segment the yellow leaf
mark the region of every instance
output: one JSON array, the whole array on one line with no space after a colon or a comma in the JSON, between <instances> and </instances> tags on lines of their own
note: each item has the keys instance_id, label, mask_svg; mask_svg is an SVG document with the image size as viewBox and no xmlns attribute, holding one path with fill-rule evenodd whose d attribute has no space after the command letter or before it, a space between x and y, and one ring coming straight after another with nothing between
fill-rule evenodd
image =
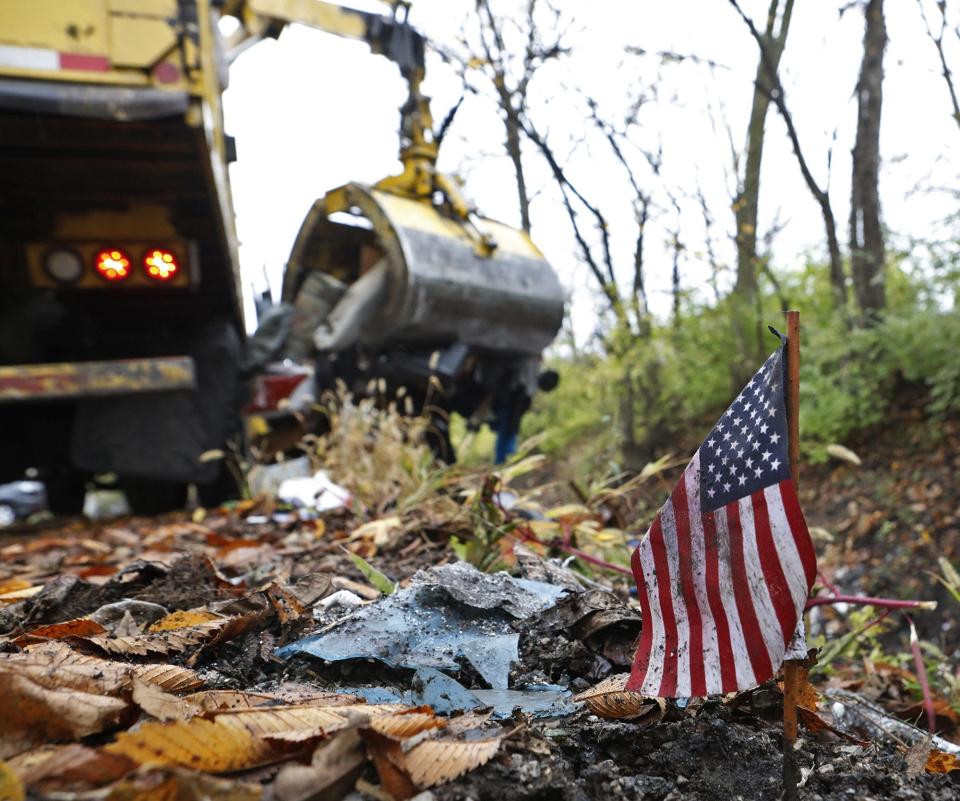
<instances>
[{"instance_id":1,"label":"yellow leaf","mask_svg":"<svg viewBox=\"0 0 960 801\"><path fill-rule=\"evenodd\" d=\"M148 628L148 632L157 632L181 629L217 620L223 620L221 616L206 610L179 610L169 614L154 623Z\"/></svg>"},{"instance_id":2,"label":"yellow leaf","mask_svg":"<svg viewBox=\"0 0 960 801\"><path fill-rule=\"evenodd\" d=\"M144 723L135 731L124 732L118 735L116 741L104 747L107 752L124 756L140 764L179 766L214 773L240 770L271 763L284 757L284 753L268 743L245 731L200 718L195 718L187 722L169 723Z\"/></svg>"},{"instance_id":3,"label":"yellow leaf","mask_svg":"<svg viewBox=\"0 0 960 801\"><path fill-rule=\"evenodd\" d=\"M591 510L580 504L575 504L571 503L549 509L546 513L547 517L552 520L559 520L570 523L582 521L593 517Z\"/></svg>"},{"instance_id":4,"label":"yellow leaf","mask_svg":"<svg viewBox=\"0 0 960 801\"><path fill-rule=\"evenodd\" d=\"M21 579L12 578L0 581L0 596L13 592L31 588L32 584L28 581Z\"/></svg>"},{"instance_id":5,"label":"yellow leaf","mask_svg":"<svg viewBox=\"0 0 960 801\"><path fill-rule=\"evenodd\" d=\"M16 775L4 761L0 760L0 801L24 801L25 795L23 786Z\"/></svg>"},{"instance_id":6,"label":"yellow leaf","mask_svg":"<svg viewBox=\"0 0 960 801\"><path fill-rule=\"evenodd\" d=\"M960 762L956 755L934 749L929 752L926 764L926 771L932 773L948 773L956 770L960 770Z\"/></svg>"},{"instance_id":7,"label":"yellow leaf","mask_svg":"<svg viewBox=\"0 0 960 801\"><path fill-rule=\"evenodd\" d=\"M640 693L625 689L629 674L624 673L613 676L574 697L575 701L583 702L593 714L605 718L637 721L643 725L651 725L661 721L666 712L666 702L661 698L645 696Z\"/></svg>"}]
</instances>

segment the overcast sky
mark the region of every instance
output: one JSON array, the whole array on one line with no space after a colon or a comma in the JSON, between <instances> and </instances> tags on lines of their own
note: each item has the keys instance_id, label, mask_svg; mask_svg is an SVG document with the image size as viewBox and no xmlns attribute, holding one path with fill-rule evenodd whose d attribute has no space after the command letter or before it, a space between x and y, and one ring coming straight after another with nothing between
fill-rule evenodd
<instances>
[{"instance_id":1,"label":"overcast sky","mask_svg":"<svg viewBox=\"0 0 960 801\"><path fill-rule=\"evenodd\" d=\"M640 172L658 207L648 234L647 273L655 312L669 310L670 262L666 232L677 224L666 195L667 190L681 202L682 280L693 292L702 292L705 276L703 219L692 197L700 186L710 202L720 256L731 262L730 145L721 120L726 119L738 148L743 143L758 53L747 31L726 0L642 0L638 2L554 0L571 19L566 40L572 53L545 69L531 84L531 116L565 160L572 177L610 218L618 262L629 271L634 233L629 191L609 152L591 135L583 104L584 93L599 101L602 114L617 122L639 90L658 97L643 110L632 136L635 147L663 146L663 175ZM239 160L231 169L243 267L249 286L263 287L265 279L278 291L284 264L302 218L317 197L349 181L372 183L398 171L397 110L407 92L394 64L370 53L366 45L294 25L274 41L261 42L234 62L225 103L228 131L237 137ZM885 61L881 188L884 220L896 235L935 236L943 233L939 223L956 205L946 194L914 191L918 185L954 186L960 130L950 116L949 98L915 0L887 1L889 43ZM840 2L797 2L783 63L783 81L809 163L820 181L827 181L827 153L833 148L831 195L842 241L846 240L850 163L856 116L853 94L861 51L863 15L857 7L839 16ZM483 97L468 96L443 147L441 168L465 175L467 191L486 216L519 223L512 167L502 154L503 131L494 104ZM761 188L761 236L776 217L786 225L775 242L775 267L787 270L823 253L823 229L818 208L802 181L780 120L771 106ZM571 292L573 325L580 341L588 337L596 321L597 300L587 269L578 262L565 216L545 168L532 150L525 154L533 193L533 236ZM441 46L455 43L474 4L468 0L415 0L410 19ZM438 121L461 94L461 83L452 69L431 54L425 88ZM693 55L720 65L712 68L690 62L663 64L658 57L625 56L625 47ZM743 6L758 22L766 12L766 1L744 0ZM516 8L518 0L504 0L494 8Z\"/></svg>"}]
</instances>

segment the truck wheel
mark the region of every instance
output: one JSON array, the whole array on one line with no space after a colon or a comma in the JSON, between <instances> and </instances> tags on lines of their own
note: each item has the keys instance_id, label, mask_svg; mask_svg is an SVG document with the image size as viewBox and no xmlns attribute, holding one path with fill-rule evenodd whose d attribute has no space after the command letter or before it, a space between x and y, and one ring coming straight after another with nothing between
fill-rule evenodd
<instances>
[{"instance_id":1,"label":"truck wheel","mask_svg":"<svg viewBox=\"0 0 960 801\"><path fill-rule=\"evenodd\" d=\"M86 481L82 475L68 474L70 475L56 475L46 478L45 483L47 498L47 506L50 512L56 515L80 515L83 511L86 493Z\"/></svg>"},{"instance_id":2,"label":"truck wheel","mask_svg":"<svg viewBox=\"0 0 960 801\"><path fill-rule=\"evenodd\" d=\"M132 513L136 515L151 516L185 508L187 499L187 483L158 479L134 478L126 478L120 481L120 485L126 497Z\"/></svg>"},{"instance_id":3,"label":"truck wheel","mask_svg":"<svg viewBox=\"0 0 960 801\"><path fill-rule=\"evenodd\" d=\"M197 491L200 502L205 508L215 508L227 501L238 499L242 496L231 471L225 464L221 463L217 476L213 481L197 484Z\"/></svg>"}]
</instances>

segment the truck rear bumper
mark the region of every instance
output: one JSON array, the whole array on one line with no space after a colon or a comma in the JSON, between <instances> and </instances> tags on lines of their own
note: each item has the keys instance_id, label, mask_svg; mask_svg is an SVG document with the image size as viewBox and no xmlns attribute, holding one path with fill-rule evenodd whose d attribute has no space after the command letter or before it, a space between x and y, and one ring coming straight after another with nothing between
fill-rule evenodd
<instances>
[{"instance_id":1,"label":"truck rear bumper","mask_svg":"<svg viewBox=\"0 0 960 801\"><path fill-rule=\"evenodd\" d=\"M185 356L100 361L0 366L0 404L21 401L74 399L188 389L196 389L196 372L193 358Z\"/></svg>"}]
</instances>

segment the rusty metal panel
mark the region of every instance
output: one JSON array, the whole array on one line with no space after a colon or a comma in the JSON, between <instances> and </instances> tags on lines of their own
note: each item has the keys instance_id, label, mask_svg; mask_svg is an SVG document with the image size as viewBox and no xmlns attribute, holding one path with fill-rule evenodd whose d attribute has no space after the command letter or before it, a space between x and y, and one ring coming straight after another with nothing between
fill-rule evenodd
<instances>
[{"instance_id":1,"label":"rusty metal panel","mask_svg":"<svg viewBox=\"0 0 960 801\"><path fill-rule=\"evenodd\" d=\"M49 399L68 399L187 389L194 389L197 385L193 358L185 356L63 363L0 366L0 403Z\"/></svg>"}]
</instances>

